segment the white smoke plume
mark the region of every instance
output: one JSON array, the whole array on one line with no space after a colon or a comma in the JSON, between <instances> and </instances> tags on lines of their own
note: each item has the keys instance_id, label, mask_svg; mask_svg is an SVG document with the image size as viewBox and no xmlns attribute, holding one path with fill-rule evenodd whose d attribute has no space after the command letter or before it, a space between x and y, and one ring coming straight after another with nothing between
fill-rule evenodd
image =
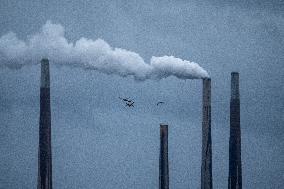
<instances>
[{"instance_id":1,"label":"white smoke plume","mask_svg":"<svg viewBox=\"0 0 284 189\"><path fill-rule=\"evenodd\" d=\"M20 68L25 65L32 64L38 64L42 58L47 58L53 63L70 66L80 67L84 69L95 70L108 74L115 74L123 77L132 76L137 80L154 79L160 79L172 76L182 79L197 79L209 77L208 73L196 63L169 56L157 57L153 56L150 61L150 63L146 63L140 55L134 52L119 48L112 48L108 43L101 39L94 40L85 38L81 38L74 43L68 41L65 37L64 27L59 24L55 24L48 20L45 25L43 25L39 33L37 33L31 36L25 41L19 39L15 33L10 32L0 37L0 66L6 66L10 68Z\"/></svg>"}]
</instances>

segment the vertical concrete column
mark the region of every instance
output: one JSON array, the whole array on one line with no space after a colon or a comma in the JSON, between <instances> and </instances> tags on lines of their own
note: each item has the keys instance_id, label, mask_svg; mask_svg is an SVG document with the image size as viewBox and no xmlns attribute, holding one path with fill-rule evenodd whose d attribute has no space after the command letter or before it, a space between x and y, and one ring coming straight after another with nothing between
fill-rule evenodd
<instances>
[{"instance_id":1,"label":"vertical concrete column","mask_svg":"<svg viewBox=\"0 0 284 189\"><path fill-rule=\"evenodd\" d=\"M240 103L239 82L239 73L235 72L231 72L231 90L230 111L230 128L229 149L229 170L228 185L228 189L242 189L242 176L241 155L241 138L240 117Z\"/></svg>"},{"instance_id":2,"label":"vertical concrete column","mask_svg":"<svg viewBox=\"0 0 284 189\"><path fill-rule=\"evenodd\" d=\"M212 189L212 149L211 128L211 79L209 78L204 78L203 81L203 91L202 118L202 155L201 176L201 189Z\"/></svg>"},{"instance_id":3,"label":"vertical concrete column","mask_svg":"<svg viewBox=\"0 0 284 189\"><path fill-rule=\"evenodd\" d=\"M159 167L159 188L162 189L169 189L169 174L168 155L168 125L165 125L161 124L160 127L160 148Z\"/></svg>"},{"instance_id":4,"label":"vertical concrete column","mask_svg":"<svg viewBox=\"0 0 284 189\"><path fill-rule=\"evenodd\" d=\"M40 95L40 109L39 132L39 138L38 161L38 182L37 189L52 189L52 164L51 141L51 118L50 95L50 80L49 67L49 63L48 59L41 59L41 72Z\"/></svg>"}]
</instances>

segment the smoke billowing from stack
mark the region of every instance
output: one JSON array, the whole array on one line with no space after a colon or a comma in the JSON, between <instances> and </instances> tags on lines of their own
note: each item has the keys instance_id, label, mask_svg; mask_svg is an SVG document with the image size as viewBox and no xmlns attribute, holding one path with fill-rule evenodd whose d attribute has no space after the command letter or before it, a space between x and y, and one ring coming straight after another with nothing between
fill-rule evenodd
<instances>
[{"instance_id":1,"label":"smoke billowing from stack","mask_svg":"<svg viewBox=\"0 0 284 189\"><path fill-rule=\"evenodd\" d=\"M40 95L40 113L39 130L39 134L38 169L38 182L37 189L52 189L52 164L51 141L51 118L50 95L50 82L49 67L49 63L48 59L41 59L41 72Z\"/></svg>"},{"instance_id":2,"label":"smoke billowing from stack","mask_svg":"<svg viewBox=\"0 0 284 189\"><path fill-rule=\"evenodd\" d=\"M169 189L169 174L168 155L168 125L165 125L161 124L160 127L160 148L159 167L159 189Z\"/></svg>"},{"instance_id":3,"label":"smoke billowing from stack","mask_svg":"<svg viewBox=\"0 0 284 189\"><path fill-rule=\"evenodd\" d=\"M203 106L202 110L203 114L202 121L202 156L201 175L201 189L211 189L212 187L212 151L211 130L211 79L209 78L205 78L207 79L203 79Z\"/></svg>"},{"instance_id":4,"label":"smoke billowing from stack","mask_svg":"<svg viewBox=\"0 0 284 189\"><path fill-rule=\"evenodd\" d=\"M228 189L242 189L242 177L241 156L241 139L240 118L240 105L239 84L239 73L235 72L231 72L231 90L230 111L230 129L229 150L229 172L228 185Z\"/></svg>"},{"instance_id":5,"label":"smoke billowing from stack","mask_svg":"<svg viewBox=\"0 0 284 189\"><path fill-rule=\"evenodd\" d=\"M143 80L150 79L157 80L171 76L174 76L181 79L199 79L209 77L207 72L200 66L196 63L171 56L163 56L159 57L153 56L148 64L138 53L123 49L111 47L107 42L101 39L92 40L83 37L73 43L68 41L65 36L65 30L63 26L47 21L38 33L29 36L26 41L20 40L15 33L10 32L0 37L0 67L3 66L16 69L29 64L37 64L37 61L43 57L49 57L52 62L58 65L68 66L81 68L87 70L95 70L99 72L107 74L118 75L122 77L133 76L135 80Z\"/></svg>"}]
</instances>

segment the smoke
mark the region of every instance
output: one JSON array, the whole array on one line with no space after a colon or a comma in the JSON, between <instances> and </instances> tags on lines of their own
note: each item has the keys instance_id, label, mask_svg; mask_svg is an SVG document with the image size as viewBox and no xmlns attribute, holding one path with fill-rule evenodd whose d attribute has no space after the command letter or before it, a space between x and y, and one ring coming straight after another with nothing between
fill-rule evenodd
<instances>
[{"instance_id":1,"label":"smoke","mask_svg":"<svg viewBox=\"0 0 284 189\"><path fill-rule=\"evenodd\" d=\"M68 41L65 37L64 27L59 24L54 24L50 21L47 21L45 25L44 24L39 32L29 37L26 41L20 40L15 33L10 32L0 37L0 66L6 66L12 69L20 68L25 65L34 64L38 64L42 58L48 58L51 62L62 65L78 67L89 70L96 70L103 73L110 74L115 74L123 77L132 76L137 80L156 79L160 79L172 76L182 79L197 79L209 77L208 73L196 63L171 56L156 57L154 56L151 58L150 63L146 63L140 55L134 52L119 48L114 48L102 39L92 40L93 39L82 38L73 43Z\"/></svg>"}]
</instances>

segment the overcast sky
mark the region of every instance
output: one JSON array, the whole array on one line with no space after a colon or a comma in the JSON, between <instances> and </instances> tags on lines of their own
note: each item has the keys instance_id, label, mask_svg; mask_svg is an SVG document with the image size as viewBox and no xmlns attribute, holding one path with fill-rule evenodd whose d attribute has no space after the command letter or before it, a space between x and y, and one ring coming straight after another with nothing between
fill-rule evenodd
<instances>
[{"instance_id":1,"label":"overcast sky","mask_svg":"<svg viewBox=\"0 0 284 189\"><path fill-rule=\"evenodd\" d=\"M12 30L23 41L36 32L49 20L65 27L65 36L71 43L82 37L93 39L102 38L112 46L130 50L139 53L147 63L152 56L171 55L199 63L208 72L212 79L212 118L213 182L214 188L226 188L228 174L230 73L237 70L240 74L242 147L243 188L263 188L268 189L281 188L284 184L283 124L284 120L284 4L283 0L258 1L254 0L230 1L221 0L207 1L147 1L94 1L80 0L42 1L36 0L30 1L0 0L0 37ZM91 189L130 188L141 189L158 187L159 141L159 123L164 122L169 123L169 143L170 187L175 189L200 188L201 148L201 80L181 80L171 77L157 81L136 82L132 77L125 78L74 68L60 67L51 62L52 149L53 157L53 188L68 189ZM16 70L0 67L0 189L36 188L37 178L37 163L40 69L39 64ZM132 97L135 101L135 108L126 108L118 97ZM157 101L165 101L164 106L156 107Z\"/></svg>"}]
</instances>

